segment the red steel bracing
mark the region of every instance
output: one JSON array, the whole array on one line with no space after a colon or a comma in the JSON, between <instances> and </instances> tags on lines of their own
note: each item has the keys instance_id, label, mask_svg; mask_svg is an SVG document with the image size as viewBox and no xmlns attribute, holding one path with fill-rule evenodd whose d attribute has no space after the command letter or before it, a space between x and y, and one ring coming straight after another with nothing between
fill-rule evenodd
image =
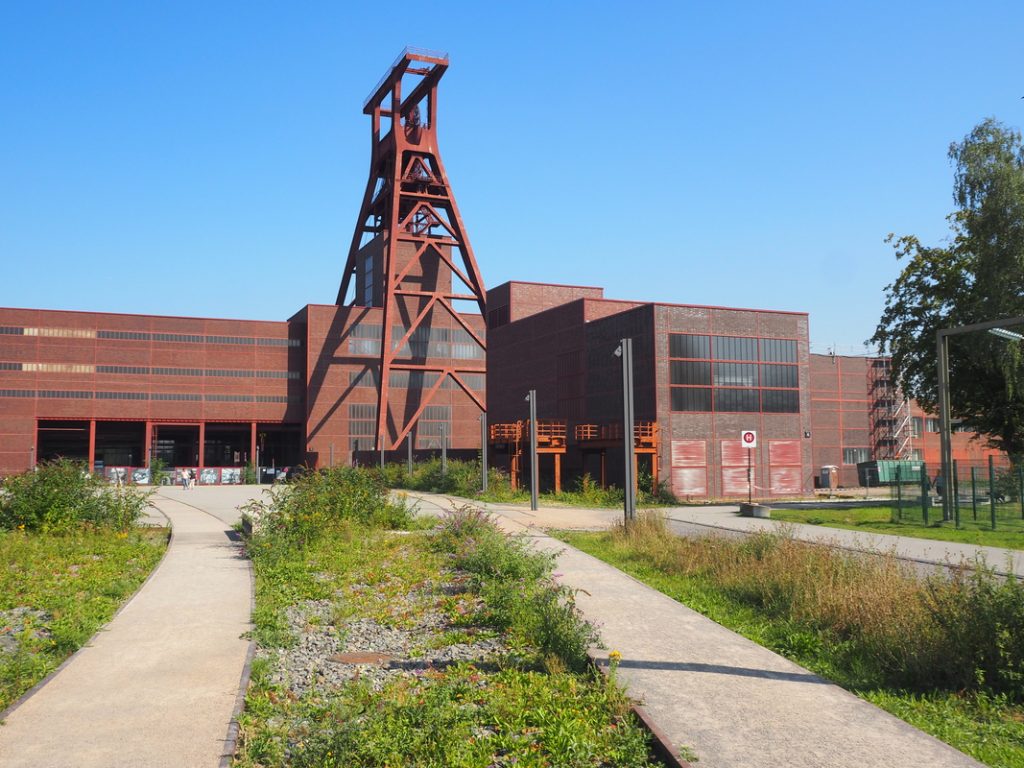
<instances>
[{"instance_id":1,"label":"red steel bracing","mask_svg":"<svg viewBox=\"0 0 1024 768\"><path fill-rule=\"evenodd\" d=\"M400 361L402 351L418 329L431 327L431 319L439 309L453 318L486 353L485 341L457 311L452 301L473 301L486 318L484 285L439 153L437 141L437 87L448 66L448 55L406 48L364 103L364 113L372 117L372 149L370 173L337 299L339 305L345 304L350 288L354 288L351 304L383 307L382 339L378 398L376 448L396 449L411 430L448 376L484 412L485 406L459 374L485 372L482 361L474 367L449 360L412 365ZM402 423L394 423L395 442L388 441L390 371L394 369L437 372L435 385L423 390L418 409ZM391 326L403 319L404 335L395 344ZM367 277L365 259L372 258L375 276ZM403 98L403 86L418 78L409 95ZM455 279L465 288L455 288ZM382 291L376 288L379 275ZM380 244L379 252L369 246Z\"/></svg>"}]
</instances>

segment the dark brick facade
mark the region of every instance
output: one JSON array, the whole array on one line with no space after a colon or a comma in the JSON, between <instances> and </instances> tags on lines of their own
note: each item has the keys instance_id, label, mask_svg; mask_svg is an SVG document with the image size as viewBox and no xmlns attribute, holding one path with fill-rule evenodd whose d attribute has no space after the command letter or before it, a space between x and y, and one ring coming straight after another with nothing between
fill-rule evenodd
<instances>
[{"instance_id":1,"label":"dark brick facade","mask_svg":"<svg viewBox=\"0 0 1024 768\"><path fill-rule=\"evenodd\" d=\"M488 406L491 423L524 419L528 408L523 398L530 388L538 391L538 417L566 420L570 444L565 463L567 473L596 472L591 458L584 456L572 438L575 424L621 424L621 364L613 353L621 338L633 338L635 419L658 422L661 447L654 470L658 478L683 498L727 498L747 495L745 453L739 443L741 430L757 430L760 444L752 454L754 493L759 496L798 495L812 487L814 471L811 457L807 314L606 300L599 289L514 282L494 288L488 295L490 327L488 363ZM762 339L784 341L791 346L793 413L735 412L710 407L706 412L680 412L673 409L673 364L669 341L672 334L750 340L754 357L738 364L746 375L766 366L757 357ZM621 483L621 449L610 448L605 452L609 481ZM703 364L708 372L707 393L712 392L711 371L720 372L710 360ZM507 316L493 314L503 306L508 308Z\"/></svg>"}]
</instances>

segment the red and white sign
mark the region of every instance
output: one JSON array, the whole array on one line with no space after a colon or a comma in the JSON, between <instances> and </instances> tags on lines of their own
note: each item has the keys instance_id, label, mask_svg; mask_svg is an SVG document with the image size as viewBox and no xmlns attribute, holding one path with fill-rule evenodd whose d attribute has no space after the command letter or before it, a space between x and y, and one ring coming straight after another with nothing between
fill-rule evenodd
<instances>
[{"instance_id":1,"label":"red and white sign","mask_svg":"<svg viewBox=\"0 0 1024 768\"><path fill-rule=\"evenodd\" d=\"M741 432L741 443L744 448L749 449L753 449L757 447L757 432L752 430L745 430Z\"/></svg>"}]
</instances>

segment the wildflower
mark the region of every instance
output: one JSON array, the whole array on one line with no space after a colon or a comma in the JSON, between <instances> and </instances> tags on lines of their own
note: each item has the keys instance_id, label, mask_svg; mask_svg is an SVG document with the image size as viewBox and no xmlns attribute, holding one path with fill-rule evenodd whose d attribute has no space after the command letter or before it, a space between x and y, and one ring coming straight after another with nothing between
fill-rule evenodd
<instances>
[{"instance_id":1,"label":"wildflower","mask_svg":"<svg viewBox=\"0 0 1024 768\"><path fill-rule=\"evenodd\" d=\"M612 650L609 654L609 660L616 663L621 661L622 655L618 650Z\"/></svg>"}]
</instances>

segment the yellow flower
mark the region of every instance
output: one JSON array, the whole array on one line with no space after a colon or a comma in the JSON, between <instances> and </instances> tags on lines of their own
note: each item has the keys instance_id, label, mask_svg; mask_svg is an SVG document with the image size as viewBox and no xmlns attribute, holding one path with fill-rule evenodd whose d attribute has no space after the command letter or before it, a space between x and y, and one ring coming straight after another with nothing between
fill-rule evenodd
<instances>
[{"instance_id":1,"label":"yellow flower","mask_svg":"<svg viewBox=\"0 0 1024 768\"><path fill-rule=\"evenodd\" d=\"M608 655L609 660L616 663L620 661L623 655L617 650L612 650Z\"/></svg>"}]
</instances>

